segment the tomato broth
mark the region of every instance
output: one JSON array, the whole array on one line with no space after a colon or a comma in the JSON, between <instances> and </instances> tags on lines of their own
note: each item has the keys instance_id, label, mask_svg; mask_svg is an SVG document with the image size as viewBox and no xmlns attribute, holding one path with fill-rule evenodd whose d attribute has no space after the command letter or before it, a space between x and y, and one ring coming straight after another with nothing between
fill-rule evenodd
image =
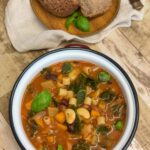
<instances>
[{"instance_id":1,"label":"tomato broth","mask_svg":"<svg viewBox=\"0 0 150 150\"><path fill-rule=\"evenodd\" d=\"M62 62L55 64L43 69L32 81L27 87L23 99L22 104L21 115L24 129L30 141L37 150L104 150L102 149L111 150L115 146L121 137L123 133L125 128L126 116L126 102L121 89L119 85L112 75L108 72L102 68L94 64L88 62L78 61L68 61L66 62Z\"/></svg>"}]
</instances>

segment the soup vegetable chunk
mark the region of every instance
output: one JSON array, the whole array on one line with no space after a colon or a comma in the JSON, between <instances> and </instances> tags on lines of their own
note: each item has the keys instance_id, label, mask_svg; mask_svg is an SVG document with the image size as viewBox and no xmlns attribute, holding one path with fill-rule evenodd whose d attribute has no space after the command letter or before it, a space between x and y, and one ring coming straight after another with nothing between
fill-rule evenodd
<instances>
[{"instance_id":1,"label":"soup vegetable chunk","mask_svg":"<svg viewBox=\"0 0 150 150\"><path fill-rule=\"evenodd\" d=\"M117 82L108 72L96 65L88 62L78 61L72 61L68 62L62 62L55 64L43 69L32 81L28 86L24 95L22 105L22 120L25 131L29 139L34 146L38 150L105 150L103 149L110 150L117 144L123 133L125 127L126 115L126 105L124 97L120 87Z\"/></svg>"}]
</instances>

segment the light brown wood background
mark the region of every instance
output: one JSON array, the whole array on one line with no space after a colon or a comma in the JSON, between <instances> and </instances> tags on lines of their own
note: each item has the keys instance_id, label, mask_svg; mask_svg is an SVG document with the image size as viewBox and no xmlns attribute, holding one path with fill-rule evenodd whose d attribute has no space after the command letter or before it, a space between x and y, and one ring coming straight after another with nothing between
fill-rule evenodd
<instances>
[{"instance_id":1,"label":"light brown wood background","mask_svg":"<svg viewBox=\"0 0 150 150\"><path fill-rule=\"evenodd\" d=\"M114 31L106 38L101 42L95 45L90 45L90 47L96 50L104 53L111 57L115 60L127 71L129 75L132 79L138 93L140 106L140 117L138 129L134 140L128 150L150 150L150 0L146 0L145 9L145 13L143 21L136 21L132 22L131 28L121 28ZM4 24L4 11L8 0L0 0L0 114L0 150L15 150L19 149L8 126L9 122L8 117L8 106L10 93L13 85L18 76L21 72L25 66L38 56L46 52L45 50L41 51L38 51L23 53L22 54L15 51L15 50L11 44L7 35Z\"/></svg>"}]
</instances>

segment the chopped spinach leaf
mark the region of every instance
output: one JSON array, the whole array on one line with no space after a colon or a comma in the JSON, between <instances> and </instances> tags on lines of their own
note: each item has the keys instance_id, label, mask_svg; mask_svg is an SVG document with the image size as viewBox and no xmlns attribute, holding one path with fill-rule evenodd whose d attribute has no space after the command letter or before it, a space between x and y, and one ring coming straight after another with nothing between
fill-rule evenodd
<instances>
[{"instance_id":1,"label":"chopped spinach leaf","mask_svg":"<svg viewBox=\"0 0 150 150\"><path fill-rule=\"evenodd\" d=\"M111 129L107 126L102 124L103 125L99 125L96 130L97 134L101 133L102 135L106 135L110 130Z\"/></svg>"},{"instance_id":2,"label":"chopped spinach leaf","mask_svg":"<svg viewBox=\"0 0 150 150\"><path fill-rule=\"evenodd\" d=\"M86 74L82 73L78 76L80 77L70 85L70 90L73 90L76 94L79 90L84 89L86 88L86 86L90 86L92 89L96 89L98 82L98 81L92 78L87 76Z\"/></svg>"},{"instance_id":3,"label":"chopped spinach leaf","mask_svg":"<svg viewBox=\"0 0 150 150\"><path fill-rule=\"evenodd\" d=\"M28 119L32 118L36 113L30 110L28 113Z\"/></svg>"},{"instance_id":4,"label":"chopped spinach leaf","mask_svg":"<svg viewBox=\"0 0 150 150\"><path fill-rule=\"evenodd\" d=\"M103 94L102 92L100 96L102 100L107 101L108 101L108 102L117 98L116 94L112 91L108 90L104 91Z\"/></svg>"},{"instance_id":5,"label":"chopped spinach leaf","mask_svg":"<svg viewBox=\"0 0 150 150\"><path fill-rule=\"evenodd\" d=\"M57 106L58 108L59 103L55 100L57 99L52 98L52 102L56 108Z\"/></svg>"},{"instance_id":6,"label":"chopped spinach leaf","mask_svg":"<svg viewBox=\"0 0 150 150\"><path fill-rule=\"evenodd\" d=\"M71 84L69 87L69 89L75 93L77 93L79 89L79 86L77 82L76 81L72 83Z\"/></svg>"},{"instance_id":7,"label":"chopped spinach leaf","mask_svg":"<svg viewBox=\"0 0 150 150\"><path fill-rule=\"evenodd\" d=\"M38 129L38 126L34 120L30 119L29 118L28 123L31 135L30 135L32 138Z\"/></svg>"},{"instance_id":8,"label":"chopped spinach leaf","mask_svg":"<svg viewBox=\"0 0 150 150\"><path fill-rule=\"evenodd\" d=\"M41 71L41 75L42 75L44 79L49 80L50 78L51 73L50 72L49 68L45 68Z\"/></svg>"},{"instance_id":9,"label":"chopped spinach leaf","mask_svg":"<svg viewBox=\"0 0 150 150\"><path fill-rule=\"evenodd\" d=\"M90 145L84 140L80 140L78 143L73 145L72 150L90 150Z\"/></svg>"},{"instance_id":10,"label":"chopped spinach leaf","mask_svg":"<svg viewBox=\"0 0 150 150\"><path fill-rule=\"evenodd\" d=\"M82 127L82 123L77 113L76 114L76 118L74 122L75 123L69 124L67 124L68 128L68 131L71 133L76 134L80 133Z\"/></svg>"},{"instance_id":11,"label":"chopped spinach leaf","mask_svg":"<svg viewBox=\"0 0 150 150\"><path fill-rule=\"evenodd\" d=\"M71 72L72 70L72 64L68 62L65 62L62 67L62 72L63 74L67 74Z\"/></svg>"},{"instance_id":12,"label":"chopped spinach leaf","mask_svg":"<svg viewBox=\"0 0 150 150\"><path fill-rule=\"evenodd\" d=\"M95 90L98 84L98 81L89 77L87 79L86 85L90 86L91 88Z\"/></svg>"},{"instance_id":13,"label":"chopped spinach leaf","mask_svg":"<svg viewBox=\"0 0 150 150\"><path fill-rule=\"evenodd\" d=\"M74 129L75 133L79 133L80 132L82 127L82 123L77 113L76 114L75 127L75 131Z\"/></svg>"},{"instance_id":14,"label":"chopped spinach leaf","mask_svg":"<svg viewBox=\"0 0 150 150\"><path fill-rule=\"evenodd\" d=\"M78 91L77 96L77 104L79 105L83 103L85 98L86 94L85 90L82 89Z\"/></svg>"}]
</instances>

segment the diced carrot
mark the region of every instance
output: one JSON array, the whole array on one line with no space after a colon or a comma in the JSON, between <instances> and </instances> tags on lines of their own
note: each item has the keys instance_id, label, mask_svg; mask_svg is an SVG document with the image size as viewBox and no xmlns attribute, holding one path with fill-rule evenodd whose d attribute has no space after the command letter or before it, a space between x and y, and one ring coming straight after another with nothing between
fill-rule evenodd
<instances>
[{"instance_id":1,"label":"diced carrot","mask_svg":"<svg viewBox=\"0 0 150 150\"><path fill-rule=\"evenodd\" d=\"M38 126L42 127L43 129L44 127L44 123L42 119L34 119Z\"/></svg>"},{"instance_id":2,"label":"diced carrot","mask_svg":"<svg viewBox=\"0 0 150 150\"><path fill-rule=\"evenodd\" d=\"M51 136L48 136L47 139L49 143L54 143L55 142L55 138L52 134Z\"/></svg>"},{"instance_id":3,"label":"diced carrot","mask_svg":"<svg viewBox=\"0 0 150 150\"><path fill-rule=\"evenodd\" d=\"M101 101L99 103L99 108L103 110L104 110L106 106L105 102Z\"/></svg>"},{"instance_id":4,"label":"diced carrot","mask_svg":"<svg viewBox=\"0 0 150 150\"><path fill-rule=\"evenodd\" d=\"M55 117L55 118L58 122L63 124L65 121L65 116L64 112L60 112L56 114Z\"/></svg>"},{"instance_id":5,"label":"diced carrot","mask_svg":"<svg viewBox=\"0 0 150 150\"><path fill-rule=\"evenodd\" d=\"M30 101L26 103L25 106L27 110L30 110L31 108L32 101Z\"/></svg>"},{"instance_id":6,"label":"diced carrot","mask_svg":"<svg viewBox=\"0 0 150 150\"><path fill-rule=\"evenodd\" d=\"M59 123L57 123L58 128L59 128L66 131L67 130L67 126Z\"/></svg>"},{"instance_id":7,"label":"diced carrot","mask_svg":"<svg viewBox=\"0 0 150 150\"><path fill-rule=\"evenodd\" d=\"M69 141L67 141L67 148L68 150L72 150L72 143Z\"/></svg>"},{"instance_id":8,"label":"diced carrot","mask_svg":"<svg viewBox=\"0 0 150 150\"><path fill-rule=\"evenodd\" d=\"M94 110L91 111L91 115L92 117L96 117L100 116L100 113L98 111Z\"/></svg>"},{"instance_id":9,"label":"diced carrot","mask_svg":"<svg viewBox=\"0 0 150 150\"><path fill-rule=\"evenodd\" d=\"M63 75L61 73L58 77L58 80L61 81L62 81L63 77Z\"/></svg>"}]
</instances>

